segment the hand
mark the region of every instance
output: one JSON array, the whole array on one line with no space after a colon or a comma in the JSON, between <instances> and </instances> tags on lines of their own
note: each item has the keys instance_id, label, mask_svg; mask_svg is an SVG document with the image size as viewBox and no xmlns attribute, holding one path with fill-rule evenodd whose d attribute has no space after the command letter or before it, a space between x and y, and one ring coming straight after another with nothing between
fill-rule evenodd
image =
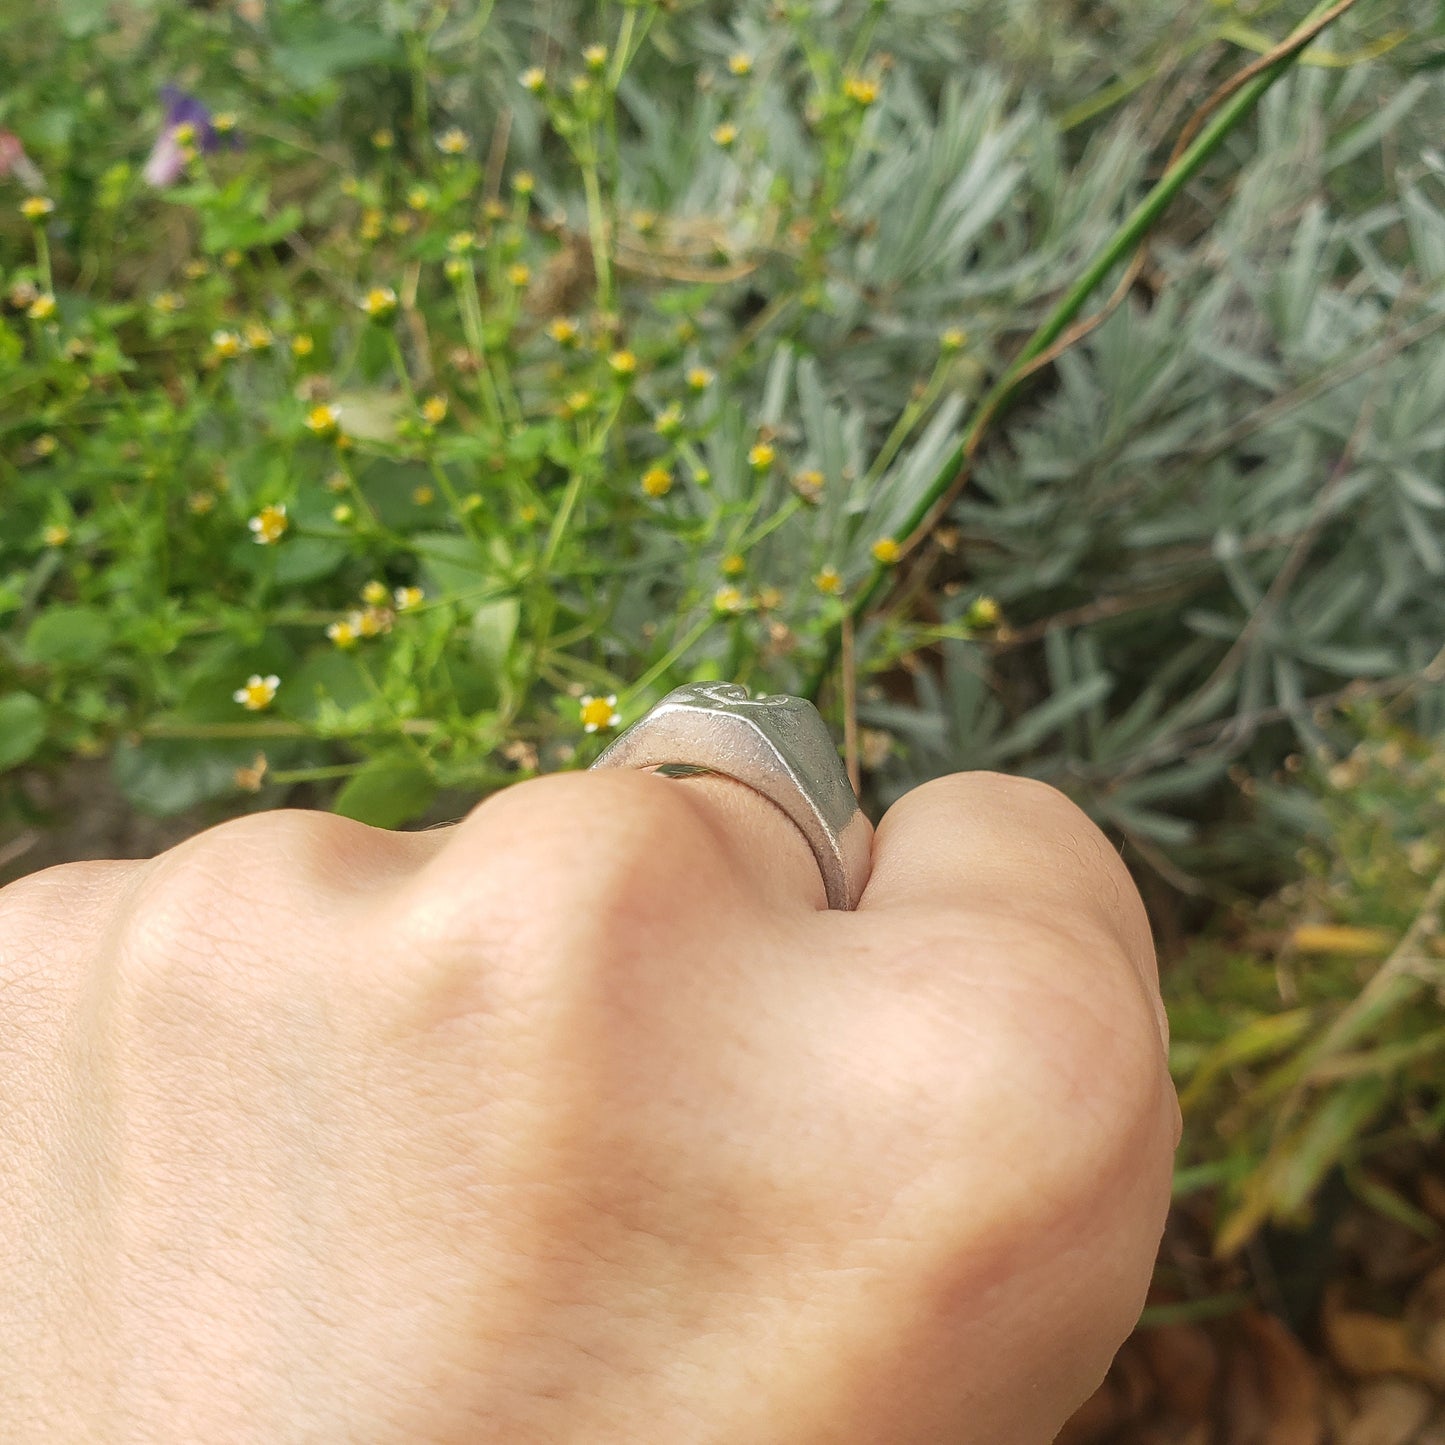
<instances>
[{"instance_id":1,"label":"hand","mask_svg":"<svg viewBox=\"0 0 1445 1445\"><path fill-rule=\"evenodd\" d=\"M830 912L803 836L769 802L728 779L607 771L545 777L503 791L450 830L395 835L320 813L275 811L219 826L150 861L67 865L0 891L0 1418L13 1445L83 1442L459 1442L726 1442L730 1445L1042 1445L1097 1383L1140 1310L1165 1214L1177 1127L1148 924L1128 875L1101 834L1054 790L991 774L956 775L918 788L890 809L876 833L872 879L857 913Z\"/></svg>"}]
</instances>

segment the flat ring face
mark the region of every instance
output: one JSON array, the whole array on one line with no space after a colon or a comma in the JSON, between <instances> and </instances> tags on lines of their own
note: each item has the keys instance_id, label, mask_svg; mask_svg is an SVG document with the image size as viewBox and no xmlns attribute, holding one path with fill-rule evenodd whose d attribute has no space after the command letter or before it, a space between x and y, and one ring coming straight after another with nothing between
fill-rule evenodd
<instances>
[{"instance_id":1,"label":"flat ring face","mask_svg":"<svg viewBox=\"0 0 1445 1445\"><path fill-rule=\"evenodd\" d=\"M780 807L804 834L819 864L830 909L854 909L866 884L871 862L872 826L860 808L825 723L809 701L784 694L752 696L740 684L704 683L677 688L604 750L591 767L647 768L661 765L673 777L701 770L720 773L755 789Z\"/></svg>"}]
</instances>

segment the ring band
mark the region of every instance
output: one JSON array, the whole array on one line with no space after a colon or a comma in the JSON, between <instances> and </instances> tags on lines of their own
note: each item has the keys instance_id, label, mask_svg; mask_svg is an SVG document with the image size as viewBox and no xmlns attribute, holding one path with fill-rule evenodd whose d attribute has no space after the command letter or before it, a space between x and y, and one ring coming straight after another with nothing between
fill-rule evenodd
<instances>
[{"instance_id":1,"label":"ring band","mask_svg":"<svg viewBox=\"0 0 1445 1445\"><path fill-rule=\"evenodd\" d=\"M750 696L746 688L730 683L703 683L676 688L609 745L591 767L657 768L671 777L710 771L736 780L767 797L795 823L809 843L821 872L830 909L854 910L869 878L873 827L861 809L822 717L808 700L784 694Z\"/></svg>"}]
</instances>

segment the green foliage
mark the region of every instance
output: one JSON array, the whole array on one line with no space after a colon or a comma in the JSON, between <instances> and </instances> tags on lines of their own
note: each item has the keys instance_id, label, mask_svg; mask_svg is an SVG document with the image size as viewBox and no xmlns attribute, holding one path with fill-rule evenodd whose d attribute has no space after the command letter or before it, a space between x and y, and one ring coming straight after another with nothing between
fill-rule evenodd
<instances>
[{"instance_id":1,"label":"green foliage","mask_svg":"<svg viewBox=\"0 0 1445 1445\"><path fill-rule=\"evenodd\" d=\"M1145 196L1191 106L1304 15L1150 4L1083 20L1044 0L700 4L451 7L428 0L285 0L225 7L67 4L0 21L0 121L24 142L54 209L25 215L14 168L0 222L0 697L12 716L0 772L111 750L128 797L157 812L214 799L266 807L307 781L359 816L395 824L528 773L586 762L605 739L584 732L583 698L616 694L624 723L690 676L802 692L836 650L841 622L877 584L909 575L896 547L1012 356ZM858 620L858 679L870 788L881 802L940 770L1003 765L1055 780L1162 868L1221 869L1196 835L1233 763L1262 768L1320 733L1316 701L1361 676L1390 689L1421 671L1445 632L1440 406L1445 397L1445 187L1438 155L1441 38L1409 29L1407 7L1375 4L1336 24L1182 190L1132 295L993 425L970 488L932 540L926 588L885 589ZM171 81L206 102L224 133L168 134L158 89ZM159 135L188 153L177 175L149 184L145 154ZM832 673L819 701L838 719L846 690Z\"/></svg>"},{"instance_id":2,"label":"green foliage","mask_svg":"<svg viewBox=\"0 0 1445 1445\"><path fill-rule=\"evenodd\" d=\"M1238 1250L1265 1222L1299 1223L1324 1175L1340 1167L1363 1199L1433 1236L1439 1229L1369 1174L1368 1164L1383 1146L1409 1142L1436 1154L1445 1135L1445 749L1372 709L1359 718L1360 740L1343 760L1326 753L1304 780L1313 803L1312 840L1301 856L1305 877L1235 922L1251 936L1240 943L1203 942L1168 976L1175 1070L1187 1123L1180 1190L1218 1185L1217 1244L1222 1255Z\"/></svg>"}]
</instances>

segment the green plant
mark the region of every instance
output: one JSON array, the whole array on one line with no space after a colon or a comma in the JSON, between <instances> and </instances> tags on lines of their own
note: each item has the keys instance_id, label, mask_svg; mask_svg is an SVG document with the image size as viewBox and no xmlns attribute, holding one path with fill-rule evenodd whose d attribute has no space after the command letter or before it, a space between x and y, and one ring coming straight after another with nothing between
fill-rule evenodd
<instances>
[{"instance_id":1,"label":"green plant","mask_svg":"<svg viewBox=\"0 0 1445 1445\"><path fill-rule=\"evenodd\" d=\"M871 788L881 802L934 771L1000 762L1056 780L1164 868L1193 867L1192 822L1232 761L1280 754L1277 719L1310 736L1310 699L1344 676L1414 676L1442 631L1432 433L1445 374L1438 323L1445 228L1434 161L1411 143L1439 121L1438 40L1403 30L1388 7L1357 5L1248 116L1240 105L1191 161L1139 289L994 424L970 489L932 539L933 573L900 562L900 545L969 436L989 387L1082 275L1107 284L1128 258L1118 232L1186 116L1280 17L1142 7L1117 44L1037 3L558 7L540 28L531 6L288 1L224 9L74 1L6 25L3 123L21 138L55 208L4 223L0 694L10 771L113 750L118 780L141 808L268 806L305 781L358 817L398 824L530 772L585 761L601 733L691 676L818 694L836 720L862 714ZM210 108L199 125L155 109L160 84L175 81ZM855 613L854 676L823 671Z\"/></svg>"},{"instance_id":2,"label":"green plant","mask_svg":"<svg viewBox=\"0 0 1445 1445\"><path fill-rule=\"evenodd\" d=\"M1358 739L1343 758L1327 751L1301 774L1313 805L1301 879L1234 922L1235 942L1203 941L1168 975L1175 1069L1187 1125L1178 1192L1215 1188L1217 1249L1232 1255L1266 1223L1301 1224L1324 1177L1336 1169L1367 1203L1433 1240L1440 1226L1371 1170L1372 1160L1387 1146L1411 1143L1422 1153L1439 1151L1445 1120L1445 750L1374 708L1358 709L1350 727ZM1294 809L1301 792L1274 798Z\"/></svg>"}]
</instances>

